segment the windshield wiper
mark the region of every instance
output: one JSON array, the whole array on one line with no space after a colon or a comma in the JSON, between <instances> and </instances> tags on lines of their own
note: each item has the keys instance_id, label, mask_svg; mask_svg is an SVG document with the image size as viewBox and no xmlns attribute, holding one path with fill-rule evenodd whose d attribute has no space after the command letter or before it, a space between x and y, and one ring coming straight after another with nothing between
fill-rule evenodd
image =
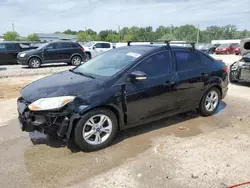
<instances>
[{"instance_id":1,"label":"windshield wiper","mask_svg":"<svg viewBox=\"0 0 250 188\"><path fill-rule=\"evenodd\" d=\"M72 69L68 70L72 72L73 72L73 73L87 77L94 79L95 79L95 77L86 73L82 73L82 72L75 71Z\"/></svg>"}]
</instances>

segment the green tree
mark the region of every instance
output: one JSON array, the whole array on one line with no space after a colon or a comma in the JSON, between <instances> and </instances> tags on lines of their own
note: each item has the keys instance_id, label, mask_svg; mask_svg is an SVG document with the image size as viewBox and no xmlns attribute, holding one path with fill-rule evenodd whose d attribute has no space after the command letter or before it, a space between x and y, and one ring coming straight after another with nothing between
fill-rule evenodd
<instances>
[{"instance_id":1,"label":"green tree","mask_svg":"<svg viewBox=\"0 0 250 188\"><path fill-rule=\"evenodd\" d=\"M73 31L69 29L63 32L64 34L75 35L77 34L77 31Z\"/></svg>"},{"instance_id":2,"label":"green tree","mask_svg":"<svg viewBox=\"0 0 250 188\"><path fill-rule=\"evenodd\" d=\"M35 34L31 34L26 37L26 40L29 41L40 41L40 40L37 34L33 33Z\"/></svg>"},{"instance_id":3,"label":"green tree","mask_svg":"<svg viewBox=\"0 0 250 188\"><path fill-rule=\"evenodd\" d=\"M119 40L119 35L117 34L111 33L107 35L106 40L106 41L111 42L118 42Z\"/></svg>"},{"instance_id":4,"label":"green tree","mask_svg":"<svg viewBox=\"0 0 250 188\"><path fill-rule=\"evenodd\" d=\"M82 42L84 42L89 41L89 36L87 32L83 31L80 31L82 32L77 33L77 41Z\"/></svg>"},{"instance_id":5,"label":"green tree","mask_svg":"<svg viewBox=\"0 0 250 188\"><path fill-rule=\"evenodd\" d=\"M5 41L18 41L20 37L18 33L16 32L7 32L3 34L3 37Z\"/></svg>"},{"instance_id":6,"label":"green tree","mask_svg":"<svg viewBox=\"0 0 250 188\"><path fill-rule=\"evenodd\" d=\"M130 34L126 34L126 36L125 34L122 41L124 42L131 41L132 41L134 36Z\"/></svg>"}]
</instances>

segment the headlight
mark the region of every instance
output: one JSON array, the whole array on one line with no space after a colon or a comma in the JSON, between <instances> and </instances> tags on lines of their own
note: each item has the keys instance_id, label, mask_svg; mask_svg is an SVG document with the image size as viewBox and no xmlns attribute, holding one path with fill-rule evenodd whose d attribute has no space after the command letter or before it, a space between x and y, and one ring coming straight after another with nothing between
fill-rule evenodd
<instances>
[{"instance_id":1,"label":"headlight","mask_svg":"<svg viewBox=\"0 0 250 188\"><path fill-rule=\"evenodd\" d=\"M27 107L32 111L37 111L52 110L60 108L64 106L70 102L74 100L75 96L61 96L61 97L43 98L40 99L34 102Z\"/></svg>"},{"instance_id":2,"label":"headlight","mask_svg":"<svg viewBox=\"0 0 250 188\"><path fill-rule=\"evenodd\" d=\"M26 53L22 53L21 55L20 53L20 57L25 57Z\"/></svg>"}]
</instances>

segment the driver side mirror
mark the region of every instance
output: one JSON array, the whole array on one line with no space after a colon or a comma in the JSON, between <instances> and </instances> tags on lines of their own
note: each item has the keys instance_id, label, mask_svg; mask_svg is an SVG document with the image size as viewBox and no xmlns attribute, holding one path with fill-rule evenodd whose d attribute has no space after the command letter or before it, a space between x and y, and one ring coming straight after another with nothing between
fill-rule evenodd
<instances>
[{"instance_id":1,"label":"driver side mirror","mask_svg":"<svg viewBox=\"0 0 250 188\"><path fill-rule=\"evenodd\" d=\"M129 79L129 80L133 82L138 81L146 80L147 78L147 77L146 73L139 71L135 71L131 73L130 72Z\"/></svg>"},{"instance_id":2,"label":"driver side mirror","mask_svg":"<svg viewBox=\"0 0 250 188\"><path fill-rule=\"evenodd\" d=\"M96 46L93 46L93 49L96 49Z\"/></svg>"}]
</instances>

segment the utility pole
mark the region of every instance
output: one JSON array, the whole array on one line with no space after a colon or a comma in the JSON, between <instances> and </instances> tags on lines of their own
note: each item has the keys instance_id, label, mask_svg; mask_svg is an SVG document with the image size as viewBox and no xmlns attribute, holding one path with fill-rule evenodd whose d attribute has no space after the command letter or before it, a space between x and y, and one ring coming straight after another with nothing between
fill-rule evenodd
<instances>
[{"instance_id":1,"label":"utility pole","mask_svg":"<svg viewBox=\"0 0 250 188\"><path fill-rule=\"evenodd\" d=\"M119 37L119 43L121 40L121 36L120 29L120 25L118 25L118 29Z\"/></svg>"},{"instance_id":2,"label":"utility pole","mask_svg":"<svg viewBox=\"0 0 250 188\"><path fill-rule=\"evenodd\" d=\"M13 32L15 32L14 23L12 23L12 28Z\"/></svg>"},{"instance_id":3,"label":"utility pole","mask_svg":"<svg viewBox=\"0 0 250 188\"><path fill-rule=\"evenodd\" d=\"M199 34L200 30L199 29L199 25L198 26L197 37L197 41L196 42L198 46L199 40Z\"/></svg>"}]
</instances>

